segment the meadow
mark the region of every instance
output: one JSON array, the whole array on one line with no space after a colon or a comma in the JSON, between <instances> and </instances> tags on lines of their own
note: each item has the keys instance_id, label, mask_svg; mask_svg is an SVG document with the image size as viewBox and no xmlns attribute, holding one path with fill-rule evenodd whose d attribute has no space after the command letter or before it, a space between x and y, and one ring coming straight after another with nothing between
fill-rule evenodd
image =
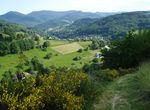
<instances>
[{"instance_id":1,"label":"meadow","mask_svg":"<svg viewBox=\"0 0 150 110\"><path fill-rule=\"evenodd\" d=\"M77 42L73 42L73 43L63 45L52 47L52 49L62 54L66 54L74 52L80 50L78 49L83 49L83 47L79 44Z\"/></svg>"},{"instance_id":2,"label":"meadow","mask_svg":"<svg viewBox=\"0 0 150 110\"><path fill-rule=\"evenodd\" d=\"M90 63L93 58L94 58L94 54L96 51L94 51L90 50L81 52L81 53L76 51L81 48L86 48L91 43L90 41L82 42L70 42L66 40L50 40L50 47L47 48L47 51L42 51L41 49L37 48L32 49L28 51L25 51L24 53L28 58L30 60L35 56L37 56L41 63L43 63L46 67L54 65L54 66L59 67L73 67L80 68L86 63ZM9 70L16 71L16 67L19 63L19 54L11 54L1 57L0 58L0 78L5 71ZM56 48L58 47L62 49L64 48L64 49L68 48L68 45L71 48L67 49L68 52L64 54L65 53L58 52ZM49 59L44 59L44 58L47 53L52 53L52 57ZM77 56L80 56L81 58L81 60L75 61L72 59ZM63 47L67 46L66 48ZM98 51L100 50L96 50Z\"/></svg>"}]
</instances>

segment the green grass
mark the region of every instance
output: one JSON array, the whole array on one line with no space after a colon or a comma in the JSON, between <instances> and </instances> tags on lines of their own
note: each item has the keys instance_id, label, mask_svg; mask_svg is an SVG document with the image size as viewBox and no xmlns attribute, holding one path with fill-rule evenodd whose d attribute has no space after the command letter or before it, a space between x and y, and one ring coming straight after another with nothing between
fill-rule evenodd
<instances>
[{"instance_id":1,"label":"green grass","mask_svg":"<svg viewBox=\"0 0 150 110\"><path fill-rule=\"evenodd\" d=\"M90 41L85 41L87 42L82 41L78 43L80 44L80 45L85 48L89 46L92 42Z\"/></svg>"},{"instance_id":2,"label":"green grass","mask_svg":"<svg viewBox=\"0 0 150 110\"><path fill-rule=\"evenodd\" d=\"M37 56L39 58L40 62L44 64L45 66L49 66L54 65L57 67L65 67L63 66L70 67L74 67L81 68L85 63L89 63L89 61L91 61L94 57L91 50L87 51L83 51L82 53L75 52L67 54L64 55L57 52L51 49L51 47L65 44L67 44L70 42L63 40L50 40L51 45L48 49L47 47L47 51L43 51L40 49L35 48L31 50L30 50L23 53L30 59L34 57L35 56ZM14 72L16 71L16 67L19 62L18 55L16 54L9 54L11 55L7 55L3 57L0 57L0 79L2 75L5 71L6 71L10 69L14 71ZM44 56L48 53L52 53L53 55L51 59L44 59ZM79 42L79 44L85 47L89 45L89 42ZM73 61L73 58L77 56L81 56L82 58L81 60L77 61Z\"/></svg>"},{"instance_id":3,"label":"green grass","mask_svg":"<svg viewBox=\"0 0 150 110\"><path fill-rule=\"evenodd\" d=\"M67 44L70 42L66 40L50 40L50 44L51 46L55 46Z\"/></svg>"},{"instance_id":4,"label":"green grass","mask_svg":"<svg viewBox=\"0 0 150 110\"><path fill-rule=\"evenodd\" d=\"M93 59L89 59L88 56L90 56L90 53L88 52L79 53L77 52L72 52L74 53L66 54L64 55L60 54L57 56L53 56L50 60L46 60L45 63L48 67L48 65L53 65L61 67L65 66L68 67L76 67L80 68L81 67L86 63L87 63L91 60ZM77 56L81 56L83 58L81 60L77 61L73 61L73 58Z\"/></svg>"},{"instance_id":5,"label":"green grass","mask_svg":"<svg viewBox=\"0 0 150 110\"><path fill-rule=\"evenodd\" d=\"M129 74L119 77L112 82L105 88L103 92L99 97L97 101L94 105L94 109L91 110L148 110L149 107L150 109L150 98L149 100L150 94L150 73L149 69L150 67L150 63L146 63L148 64L142 64L144 65L140 66L139 70L137 70L137 72Z\"/></svg>"}]
</instances>

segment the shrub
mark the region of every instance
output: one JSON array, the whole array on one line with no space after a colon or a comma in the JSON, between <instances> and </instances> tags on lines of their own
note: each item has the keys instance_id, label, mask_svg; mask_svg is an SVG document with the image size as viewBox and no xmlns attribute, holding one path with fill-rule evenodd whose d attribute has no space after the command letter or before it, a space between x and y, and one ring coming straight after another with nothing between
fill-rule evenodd
<instances>
[{"instance_id":1,"label":"shrub","mask_svg":"<svg viewBox=\"0 0 150 110\"><path fill-rule=\"evenodd\" d=\"M119 71L114 69L110 70L111 69L107 69L103 70L103 72L105 79L110 80L110 81L119 76L120 75Z\"/></svg>"},{"instance_id":2,"label":"shrub","mask_svg":"<svg viewBox=\"0 0 150 110\"><path fill-rule=\"evenodd\" d=\"M82 53L83 51L83 49L80 49L76 52Z\"/></svg>"},{"instance_id":3,"label":"shrub","mask_svg":"<svg viewBox=\"0 0 150 110\"><path fill-rule=\"evenodd\" d=\"M90 93L84 90L88 89L89 91L88 87L89 77L85 74L81 72L69 71L71 72L66 71L65 73L61 72L63 73L58 72L56 73L54 72L50 74L38 76L36 78L32 77L27 78L24 80L17 82L12 83L13 88L10 90L6 85L1 87L0 105L0 109L7 110L7 109L14 110L28 110L32 108L32 110L45 110L49 109L56 110L80 110L83 108L84 104L84 98L86 99L83 94L85 94L85 96ZM8 85L10 84L9 82ZM88 86L83 86L86 85Z\"/></svg>"},{"instance_id":4,"label":"shrub","mask_svg":"<svg viewBox=\"0 0 150 110\"><path fill-rule=\"evenodd\" d=\"M99 61L99 59L97 58L95 58L91 61L94 63L98 63Z\"/></svg>"},{"instance_id":5,"label":"shrub","mask_svg":"<svg viewBox=\"0 0 150 110\"><path fill-rule=\"evenodd\" d=\"M84 49L84 51L88 51L90 49L88 47Z\"/></svg>"},{"instance_id":6,"label":"shrub","mask_svg":"<svg viewBox=\"0 0 150 110\"><path fill-rule=\"evenodd\" d=\"M51 46L50 45L49 41L45 41L43 44L43 47L47 48L47 47Z\"/></svg>"},{"instance_id":7,"label":"shrub","mask_svg":"<svg viewBox=\"0 0 150 110\"><path fill-rule=\"evenodd\" d=\"M79 56L75 57L72 59L75 61L81 60L81 57Z\"/></svg>"},{"instance_id":8,"label":"shrub","mask_svg":"<svg viewBox=\"0 0 150 110\"><path fill-rule=\"evenodd\" d=\"M45 57L43 58L46 59L50 59L52 57L52 53L47 53Z\"/></svg>"},{"instance_id":9,"label":"shrub","mask_svg":"<svg viewBox=\"0 0 150 110\"><path fill-rule=\"evenodd\" d=\"M46 52L47 50L47 48L45 47L43 48L41 48L41 50Z\"/></svg>"}]
</instances>

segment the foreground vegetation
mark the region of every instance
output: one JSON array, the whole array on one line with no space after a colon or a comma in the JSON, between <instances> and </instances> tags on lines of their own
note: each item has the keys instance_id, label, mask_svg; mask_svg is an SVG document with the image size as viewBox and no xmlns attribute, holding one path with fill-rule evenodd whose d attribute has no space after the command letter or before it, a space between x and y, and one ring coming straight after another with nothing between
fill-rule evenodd
<instances>
[{"instance_id":1,"label":"foreground vegetation","mask_svg":"<svg viewBox=\"0 0 150 110\"><path fill-rule=\"evenodd\" d=\"M81 39L71 40L48 40L41 38L39 34L27 30L15 24L8 25L4 23L0 29L0 56L1 54L0 61L0 109L5 110L50 110L48 109L57 110L132 110L144 110L149 108L149 97L150 91L149 80L150 75L149 71L150 63L145 63L150 57L150 30L146 30L132 31L127 34L125 38L115 41L107 42L103 39L96 38L91 41L85 39L81 41Z\"/></svg>"},{"instance_id":2,"label":"foreground vegetation","mask_svg":"<svg viewBox=\"0 0 150 110\"><path fill-rule=\"evenodd\" d=\"M141 65L136 72L130 72L130 74L127 74L123 76L119 77L112 82L107 85L104 91L99 97L97 101L95 102L94 106L94 110L147 110L147 108L149 108L150 101L149 100L149 92L150 94L149 87L149 82L150 74L149 70L150 66L150 63L145 63Z\"/></svg>"},{"instance_id":3,"label":"foreground vegetation","mask_svg":"<svg viewBox=\"0 0 150 110\"><path fill-rule=\"evenodd\" d=\"M89 79L87 75L83 73L79 72L78 73L73 71L61 70L61 73L59 70L55 72L51 72L50 74L40 75L39 74L35 77L31 77L23 79L23 78L20 73L16 74L16 79L14 80L10 78L9 81L7 76L5 81L5 79L2 80L4 85L1 89L1 101L0 99L1 104L0 108L4 110L8 109L13 110L19 109L22 110L26 110L30 109L34 110L38 110L44 109L42 110L47 110L50 108L54 110L75 110L73 109L79 110L83 108L85 101L85 97L89 94L86 94L84 89L88 89L91 90L88 88L84 88L85 85L89 83ZM9 83L6 82L8 81Z\"/></svg>"},{"instance_id":4,"label":"foreground vegetation","mask_svg":"<svg viewBox=\"0 0 150 110\"><path fill-rule=\"evenodd\" d=\"M81 53L76 51L71 53L66 54L62 54L58 52L53 49L52 48L56 46L60 46L66 44L70 44L68 43L70 42L61 40L62 41L56 40L50 40L50 47L49 47L44 51L39 48L35 48L28 51L23 52L23 54L28 58L26 59L30 60L35 56L37 56L40 61L41 62L47 67L52 65L58 67L74 67L81 68L86 63L90 63L94 57L96 51L100 51L98 50L94 51L90 50L81 52ZM18 69L16 68L21 59L19 58L20 54L19 53L17 54L13 54L0 57L0 74L1 72L0 78L4 72L8 70L15 71ZM90 42L86 41L88 42L78 42L82 47L87 48L90 43ZM52 53L51 58L47 59L45 59L45 57L48 53ZM80 60L76 61L72 60L79 55L81 58ZM26 70L26 67L25 68Z\"/></svg>"}]
</instances>

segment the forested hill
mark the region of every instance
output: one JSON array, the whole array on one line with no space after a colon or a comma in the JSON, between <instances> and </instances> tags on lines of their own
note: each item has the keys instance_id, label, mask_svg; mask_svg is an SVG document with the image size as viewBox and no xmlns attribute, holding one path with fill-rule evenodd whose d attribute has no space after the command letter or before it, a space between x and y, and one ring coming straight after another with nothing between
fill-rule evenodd
<instances>
[{"instance_id":1,"label":"forested hill","mask_svg":"<svg viewBox=\"0 0 150 110\"><path fill-rule=\"evenodd\" d=\"M41 22L39 20L33 17L27 16L24 14L17 12L11 11L5 14L0 16L0 20L4 20L9 22L16 23L28 26L32 26L35 25L39 22Z\"/></svg>"},{"instance_id":2,"label":"forested hill","mask_svg":"<svg viewBox=\"0 0 150 110\"><path fill-rule=\"evenodd\" d=\"M4 21L0 21L0 56L2 56L12 53L12 54L24 51L29 50L33 48L34 48L34 40L33 38L37 36L39 36L39 34L37 34L35 30L29 29L23 26L17 24L11 23Z\"/></svg>"},{"instance_id":3,"label":"forested hill","mask_svg":"<svg viewBox=\"0 0 150 110\"><path fill-rule=\"evenodd\" d=\"M30 35L31 36L36 33L37 34L41 35L41 36L46 34L44 32L37 29L33 28L30 27L30 28L23 25L21 25L14 23L9 22L2 20L0 20L0 33L9 34L11 37L14 33L19 32L23 32Z\"/></svg>"},{"instance_id":4,"label":"forested hill","mask_svg":"<svg viewBox=\"0 0 150 110\"><path fill-rule=\"evenodd\" d=\"M31 31L24 26L13 23L8 22L3 20L0 20L0 33L2 34L6 34L12 36L17 32L31 33L28 31Z\"/></svg>"},{"instance_id":5,"label":"forested hill","mask_svg":"<svg viewBox=\"0 0 150 110\"><path fill-rule=\"evenodd\" d=\"M5 14L0 16L1 21L2 20L5 20L11 22L25 25L26 26L32 26L32 27L37 25L40 24L45 28L44 24L48 24L49 27L48 28L60 26L65 23L66 24L71 23L76 20L83 18L88 18L86 17L93 18L100 18L115 14L116 13L92 13L88 12L74 11L61 11L63 12L55 11L49 11L43 10L45 11L35 11L28 14L24 14L17 12L11 11ZM43 27L42 28L43 30Z\"/></svg>"},{"instance_id":6,"label":"forested hill","mask_svg":"<svg viewBox=\"0 0 150 110\"><path fill-rule=\"evenodd\" d=\"M49 31L49 35L54 35L61 38L66 38L79 37L91 35L98 35L103 37L107 37L116 38L124 36L127 32L131 30L142 29L146 29L150 28L150 12L148 11L142 11L140 12L131 12L119 14L114 15L106 17L102 19L99 19L95 21L91 20L91 22L90 23L88 19L86 23L85 24L85 19L84 22L79 22L76 26L76 23L74 23L68 26L58 29L54 29L56 30ZM83 21L83 19L80 20Z\"/></svg>"}]
</instances>

